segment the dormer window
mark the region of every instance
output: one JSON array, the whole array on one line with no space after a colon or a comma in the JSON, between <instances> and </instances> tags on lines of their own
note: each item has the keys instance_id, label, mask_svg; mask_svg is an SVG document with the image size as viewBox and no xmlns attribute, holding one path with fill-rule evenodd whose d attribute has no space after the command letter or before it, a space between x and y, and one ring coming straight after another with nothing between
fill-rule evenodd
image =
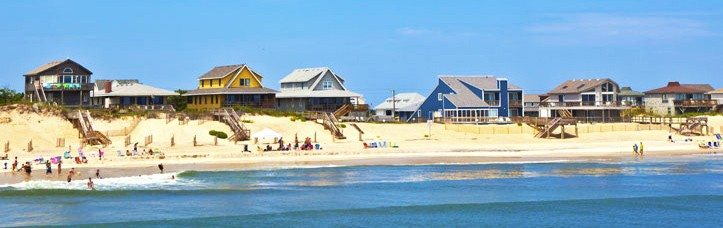
<instances>
[{"instance_id":1,"label":"dormer window","mask_svg":"<svg viewBox=\"0 0 723 228\"><path fill-rule=\"evenodd\" d=\"M73 70L71 68L67 67L63 69L63 73L66 74L72 74L73 72Z\"/></svg>"},{"instance_id":2,"label":"dormer window","mask_svg":"<svg viewBox=\"0 0 723 228\"><path fill-rule=\"evenodd\" d=\"M332 82L330 81L323 81L322 84L322 89L331 89L332 87Z\"/></svg>"}]
</instances>

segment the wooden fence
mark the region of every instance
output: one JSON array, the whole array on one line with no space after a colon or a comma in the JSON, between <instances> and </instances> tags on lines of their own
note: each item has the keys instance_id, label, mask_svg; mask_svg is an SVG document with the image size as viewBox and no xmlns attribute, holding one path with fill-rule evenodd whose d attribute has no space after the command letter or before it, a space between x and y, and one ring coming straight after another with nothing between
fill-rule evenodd
<instances>
[{"instance_id":1,"label":"wooden fence","mask_svg":"<svg viewBox=\"0 0 723 228\"><path fill-rule=\"evenodd\" d=\"M109 130L105 131L105 135L108 137L112 137L125 136L129 135L137 126L141 120L141 118L133 118L130 125L122 129L114 130Z\"/></svg>"},{"instance_id":2,"label":"wooden fence","mask_svg":"<svg viewBox=\"0 0 723 228\"><path fill-rule=\"evenodd\" d=\"M495 125L477 125L455 124L444 124L445 130L476 134L534 134L535 129L524 124L519 125L517 124ZM667 125L653 124L621 123L611 123L607 124L578 124L578 133L612 132L636 131L651 130L671 130Z\"/></svg>"}]
</instances>

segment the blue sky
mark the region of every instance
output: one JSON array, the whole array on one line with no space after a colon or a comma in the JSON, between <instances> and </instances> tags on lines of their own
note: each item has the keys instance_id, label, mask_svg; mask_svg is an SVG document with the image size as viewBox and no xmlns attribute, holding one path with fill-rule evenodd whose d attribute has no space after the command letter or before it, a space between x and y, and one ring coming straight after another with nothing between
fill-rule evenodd
<instances>
[{"instance_id":1,"label":"blue sky","mask_svg":"<svg viewBox=\"0 0 723 228\"><path fill-rule=\"evenodd\" d=\"M693 83L710 83L719 89L723 84L723 1L513 1L407 1L314 1L269 0L265 1L6 1L0 9L0 85L18 90L22 88L22 74L50 60L71 58L93 70L95 79L120 78L137 78L146 83L168 89L194 89L196 78L214 66L245 63L263 75L266 87L279 88L278 81L294 68L328 66L346 79L347 87L363 94L372 105L390 95L391 88L401 92L418 92L426 96L435 87L439 74L488 74L507 77L511 83L521 86L531 93L544 93L566 79L611 77L619 83L643 91L664 85L669 80Z\"/></svg>"}]
</instances>

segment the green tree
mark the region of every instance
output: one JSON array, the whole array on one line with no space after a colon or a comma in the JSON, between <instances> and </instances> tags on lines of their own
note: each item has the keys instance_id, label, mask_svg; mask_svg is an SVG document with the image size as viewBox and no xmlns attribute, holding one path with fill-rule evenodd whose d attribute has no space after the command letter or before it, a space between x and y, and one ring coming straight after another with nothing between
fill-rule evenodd
<instances>
[{"instance_id":1,"label":"green tree","mask_svg":"<svg viewBox=\"0 0 723 228\"><path fill-rule=\"evenodd\" d=\"M174 91L180 95L177 95L168 97L168 101L167 99L168 104L172 105L176 111L182 111L186 109L187 105L187 101L186 97L181 96L189 91L179 89L179 90Z\"/></svg>"},{"instance_id":2,"label":"green tree","mask_svg":"<svg viewBox=\"0 0 723 228\"><path fill-rule=\"evenodd\" d=\"M8 88L3 88L1 89L0 90L0 105L5 105L18 103L23 100L23 94L15 91Z\"/></svg>"}]
</instances>

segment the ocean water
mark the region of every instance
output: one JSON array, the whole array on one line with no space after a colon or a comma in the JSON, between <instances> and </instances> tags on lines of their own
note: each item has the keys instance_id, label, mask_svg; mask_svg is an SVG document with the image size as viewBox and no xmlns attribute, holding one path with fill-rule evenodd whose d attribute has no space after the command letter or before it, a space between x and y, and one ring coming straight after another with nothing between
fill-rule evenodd
<instances>
[{"instance_id":1,"label":"ocean water","mask_svg":"<svg viewBox=\"0 0 723 228\"><path fill-rule=\"evenodd\" d=\"M321 167L246 171L187 172L95 180L97 191L85 191L85 181L70 182L36 181L0 186L0 226L43 225L134 226L274 226L283 227L314 226L329 227L348 226L371 227L400 226L516 226L570 227L574 226L619 227L661 226L666 227L723 227L723 158L713 155L670 159L612 162L568 162L449 165Z\"/></svg>"}]
</instances>

